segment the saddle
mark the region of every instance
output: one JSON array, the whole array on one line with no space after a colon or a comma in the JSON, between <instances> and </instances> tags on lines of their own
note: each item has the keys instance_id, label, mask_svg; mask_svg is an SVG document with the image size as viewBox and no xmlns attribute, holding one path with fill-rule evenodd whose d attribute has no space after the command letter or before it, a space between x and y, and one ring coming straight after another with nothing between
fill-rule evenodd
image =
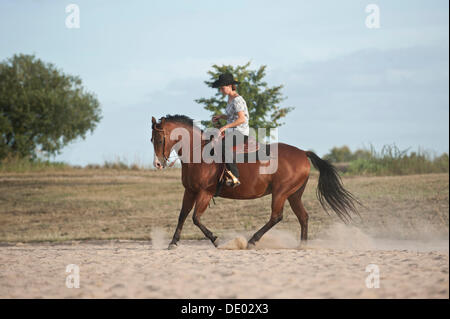
<instances>
[{"instance_id":1,"label":"saddle","mask_svg":"<svg viewBox=\"0 0 450 319\"><path fill-rule=\"evenodd\" d=\"M265 161L270 160L270 144L262 143L258 142L256 138L252 136L248 136L247 141L242 142L230 148L234 154L241 154L240 157L244 162L248 162L251 157L257 160ZM212 157L214 154L214 149L211 149L210 154ZM211 142L213 139L211 136ZM221 139L224 136L222 135Z\"/></svg>"},{"instance_id":2,"label":"saddle","mask_svg":"<svg viewBox=\"0 0 450 319\"><path fill-rule=\"evenodd\" d=\"M263 147L263 145L256 140L257 139L252 136L248 136L247 142L244 142L232 147L233 152L237 154L243 154L255 152L259 150L259 149Z\"/></svg>"}]
</instances>

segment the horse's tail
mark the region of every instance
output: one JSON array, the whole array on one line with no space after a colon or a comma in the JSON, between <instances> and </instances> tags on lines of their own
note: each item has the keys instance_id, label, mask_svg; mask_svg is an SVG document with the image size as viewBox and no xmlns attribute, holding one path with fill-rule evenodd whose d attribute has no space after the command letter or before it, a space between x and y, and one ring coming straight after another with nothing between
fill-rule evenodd
<instances>
[{"instance_id":1,"label":"horse's tail","mask_svg":"<svg viewBox=\"0 0 450 319\"><path fill-rule=\"evenodd\" d=\"M328 214L327 206L331 208L345 224L351 219L350 211L359 215L354 203L361 204L350 192L345 189L335 167L327 161L322 159L312 152L309 151L305 153L311 161L314 167L319 170L319 177L318 186L316 192L319 202Z\"/></svg>"}]
</instances>

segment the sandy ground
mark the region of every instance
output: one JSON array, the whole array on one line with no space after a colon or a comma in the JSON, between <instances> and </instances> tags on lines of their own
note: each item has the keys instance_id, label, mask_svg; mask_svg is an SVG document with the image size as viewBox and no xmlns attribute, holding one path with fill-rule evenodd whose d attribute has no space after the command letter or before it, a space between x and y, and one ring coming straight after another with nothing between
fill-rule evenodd
<instances>
[{"instance_id":1,"label":"sandy ground","mask_svg":"<svg viewBox=\"0 0 450 319\"><path fill-rule=\"evenodd\" d=\"M355 232L348 238L310 241L306 247L299 247L294 234L273 231L266 235L255 250L238 249L246 242L241 235L232 234L228 240L224 239L220 249L216 249L208 241L181 241L177 250L166 250L167 238L162 234L152 242L120 241L74 242L62 244L26 244L6 245L0 246L0 298L449 298L449 262L448 239L430 242L416 241L370 240ZM67 273L66 268L70 263L79 266L79 288L67 288L66 283L73 284L74 269ZM379 270L379 287L367 288L376 284L376 270Z\"/></svg>"}]
</instances>

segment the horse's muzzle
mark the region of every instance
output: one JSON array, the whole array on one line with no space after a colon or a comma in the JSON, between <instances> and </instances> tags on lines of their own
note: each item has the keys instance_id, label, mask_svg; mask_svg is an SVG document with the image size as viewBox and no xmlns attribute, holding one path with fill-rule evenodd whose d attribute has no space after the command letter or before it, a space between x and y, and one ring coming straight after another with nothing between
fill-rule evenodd
<instances>
[{"instance_id":1,"label":"horse's muzzle","mask_svg":"<svg viewBox=\"0 0 450 319\"><path fill-rule=\"evenodd\" d=\"M165 160L164 159L160 161L158 158L158 157L155 156L153 163L154 167L158 169L159 170L160 170L167 167L167 164Z\"/></svg>"}]
</instances>

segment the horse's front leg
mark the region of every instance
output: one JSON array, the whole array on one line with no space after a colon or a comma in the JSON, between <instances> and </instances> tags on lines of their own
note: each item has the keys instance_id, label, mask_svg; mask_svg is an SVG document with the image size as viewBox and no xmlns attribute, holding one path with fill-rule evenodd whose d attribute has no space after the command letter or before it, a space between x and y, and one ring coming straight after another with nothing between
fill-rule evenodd
<instances>
[{"instance_id":1,"label":"horse's front leg","mask_svg":"<svg viewBox=\"0 0 450 319\"><path fill-rule=\"evenodd\" d=\"M185 189L182 206L179 216L177 227L174 234L173 238L168 248L173 249L177 247L177 243L180 239L180 236L182 228L187 217L189 213L192 209L194 205L196 197L196 193L191 192L187 189Z\"/></svg>"},{"instance_id":2,"label":"horse's front leg","mask_svg":"<svg viewBox=\"0 0 450 319\"><path fill-rule=\"evenodd\" d=\"M201 216L205 212L210 201L213 196L213 194L208 193L205 191L200 191L197 195L195 207L193 215L193 221L195 225L199 227L206 237L211 240L215 247L217 247L217 245L216 241L217 237L213 235L213 233L206 228L200 221Z\"/></svg>"}]
</instances>

